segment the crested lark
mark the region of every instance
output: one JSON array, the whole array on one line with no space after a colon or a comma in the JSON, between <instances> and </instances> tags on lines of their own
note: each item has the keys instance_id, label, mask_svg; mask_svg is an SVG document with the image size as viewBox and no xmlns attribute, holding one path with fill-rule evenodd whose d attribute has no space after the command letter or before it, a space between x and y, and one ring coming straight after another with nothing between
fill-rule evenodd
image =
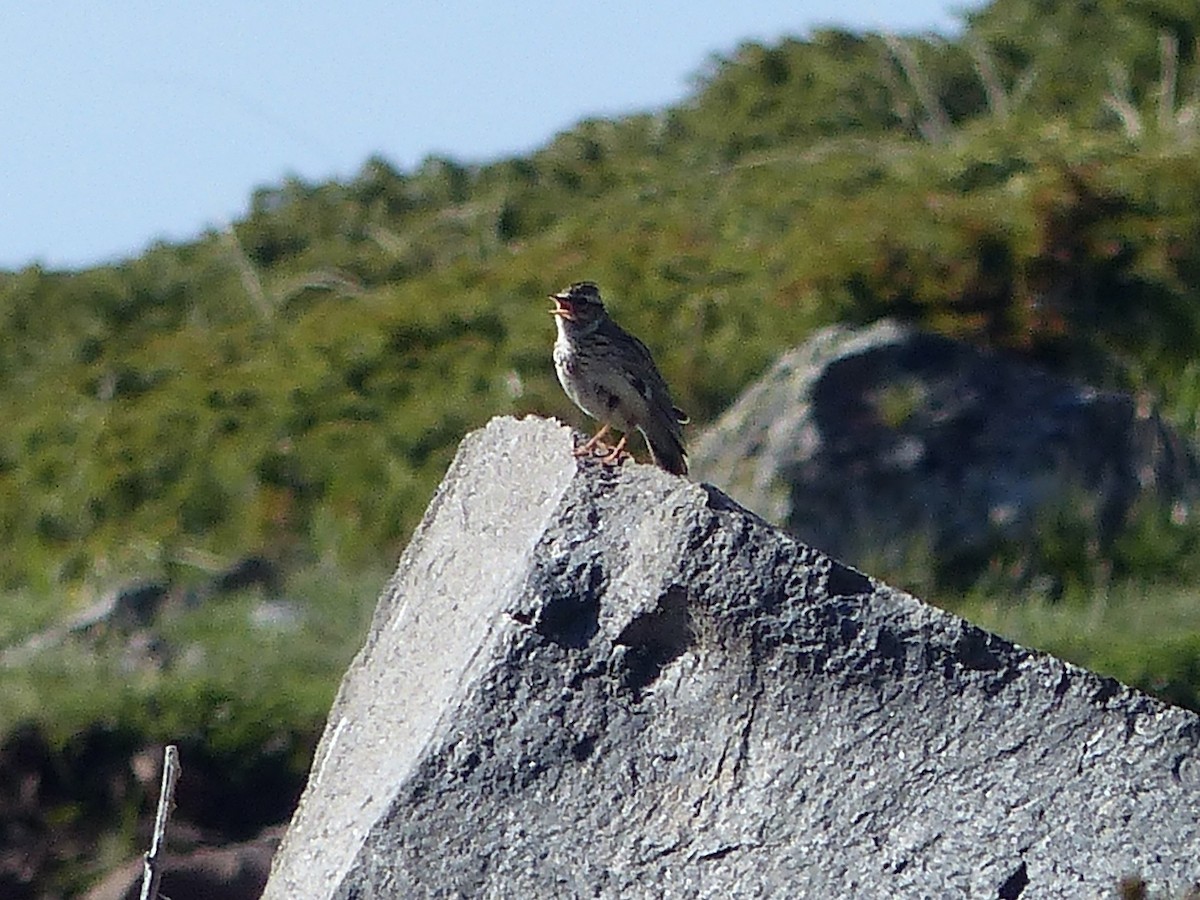
<instances>
[{"instance_id":1,"label":"crested lark","mask_svg":"<svg viewBox=\"0 0 1200 900\"><path fill-rule=\"evenodd\" d=\"M575 451L577 456L589 455L598 446L609 450L603 462L616 465L623 457L630 431L641 430L654 462L667 471L681 476L687 473L687 461L682 439L682 425L688 421L686 415L673 404L670 393L646 346L615 323L605 310L598 287L592 282L578 282L549 297L554 301L557 333L553 356L558 378L569 398L586 413L601 423L600 431ZM612 427L624 433L614 448L609 448L601 440Z\"/></svg>"}]
</instances>

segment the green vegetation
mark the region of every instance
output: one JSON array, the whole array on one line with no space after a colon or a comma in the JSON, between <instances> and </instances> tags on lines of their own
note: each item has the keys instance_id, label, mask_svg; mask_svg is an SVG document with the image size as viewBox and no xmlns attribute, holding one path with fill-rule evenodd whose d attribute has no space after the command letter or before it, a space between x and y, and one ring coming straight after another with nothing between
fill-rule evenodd
<instances>
[{"instance_id":1,"label":"green vegetation","mask_svg":"<svg viewBox=\"0 0 1200 900\"><path fill-rule=\"evenodd\" d=\"M183 811L191 826L229 840L247 840L265 826L285 820L294 809L340 677L360 644L387 570L379 566L352 575L315 564L287 580L283 600L268 601L256 590L216 598L196 608L169 608L161 615L151 642L132 641L117 629L42 651L20 665L0 669L0 763L7 778L28 779L39 805L26 809L12 791L5 793L1 818L29 856L22 866L37 866L39 896L77 896L102 873L145 849L145 832L139 829L139 813L152 815L157 796L157 778L148 778L164 743L178 744L185 769Z\"/></svg>"},{"instance_id":2,"label":"green vegetation","mask_svg":"<svg viewBox=\"0 0 1200 900\"><path fill-rule=\"evenodd\" d=\"M1140 581L1123 583L1086 595L1074 594L1052 602L1034 592L1013 598L972 597L962 603L957 611L973 622L1025 645L1043 649L1182 706L1200 710L1200 630L1197 626L1196 586Z\"/></svg>"},{"instance_id":3,"label":"green vegetation","mask_svg":"<svg viewBox=\"0 0 1200 900\"><path fill-rule=\"evenodd\" d=\"M1200 75L1196 57L1200 12L1181 0L994 0L955 41L825 32L767 47L750 43L709 66L686 104L662 112L581 123L529 156L472 166L437 157L406 173L375 157L348 183L289 182L255 192L248 213L228 230L81 272L0 272L0 592L0 646L16 643L136 576L187 580L189 560L264 553L296 574L288 589L304 609L300 634L272 636L247 626L251 600L167 618L165 638L181 655L164 671L129 675L113 653L62 651L27 667L0 669L0 725L41 720L61 741L93 721L110 721L154 739L189 735L233 757L278 735L313 734L363 630L383 574L416 523L464 432L501 413L541 413L578 421L552 376L547 292L582 277L601 282L625 325L647 338L680 402L702 427L779 354L825 324L894 316L990 346L1003 347L1100 386L1144 392L1192 439L1200 425ZM1194 534L1146 525L1116 549L1099 552L1064 526L1016 556L1069 570L1053 600L1011 559L997 560L991 577L960 596L899 567L875 570L998 630L1194 707L1200 706L1200 620ZM914 401L901 390L889 401L897 417Z\"/></svg>"},{"instance_id":4,"label":"green vegetation","mask_svg":"<svg viewBox=\"0 0 1200 900\"><path fill-rule=\"evenodd\" d=\"M118 629L102 630L86 641L70 640L53 650L32 654L28 662L0 674L6 697L0 734L18 721L41 720L51 740L62 743L94 722L130 730L152 741L191 741L233 758L242 748L262 746L283 735L307 733L326 716L339 679L361 643L376 598L388 574L379 565L355 575L310 566L289 580L285 599L264 602L258 591L244 591L190 607L180 604L167 608L160 617L153 644L126 652L127 636Z\"/></svg>"}]
</instances>

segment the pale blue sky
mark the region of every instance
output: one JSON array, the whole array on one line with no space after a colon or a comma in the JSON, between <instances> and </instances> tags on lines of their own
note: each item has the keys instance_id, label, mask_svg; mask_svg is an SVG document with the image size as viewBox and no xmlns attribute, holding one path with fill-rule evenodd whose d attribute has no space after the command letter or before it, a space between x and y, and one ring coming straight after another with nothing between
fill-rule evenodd
<instances>
[{"instance_id":1,"label":"pale blue sky","mask_svg":"<svg viewBox=\"0 0 1200 900\"><path fill-rule=\"evenodd\" d=\"M682 99L710 53L730 53L743 39L769 41L831 23L858 29L953 32L961 20L950 9L978 8L983 0L918 0L889 4L857 0L752 0L738 4L720 0L634 0L486 3L451 0L421 3L379 0L322 4L271 0L176 3L147 0L10 4L4 15L0 60L0 270L39 262L50 267L74 267L135 255L155 239L183 240L242 215L253 189L292 174L312 180L351 176L372 153L408 170L431 152L477 162L529 151L584 117L657 109Z\"/></svg>"}]
</instances>

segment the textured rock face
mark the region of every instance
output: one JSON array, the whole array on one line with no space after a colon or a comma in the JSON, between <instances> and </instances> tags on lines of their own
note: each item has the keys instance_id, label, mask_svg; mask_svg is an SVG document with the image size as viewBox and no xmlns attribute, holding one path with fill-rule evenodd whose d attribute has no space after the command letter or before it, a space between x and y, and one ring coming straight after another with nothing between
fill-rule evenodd
<instances>
[{"instance_id":1,"label":"textured rock face","mask_svg":"<svg viewBox=\"0 0 1200 900\"><path fill-rule=\"evenodd\" d=\"M1034 367L938 336L885 322L863 329L828 328L782 358L695 442L691 459L694 477L722 486L735 500L815 546L850 562L902 559L915 535L941 564L986 558L998 540L1022 540L1050 516L1070 508L1104 540L1116 534L1139 499L1149 496L1185 515L1198 494L1200 468L1183 441L1162 421L1127 395L1101 392L1056 378Z\"/></svg>"},{"instance_id":2,"label":"textured rock face","mask_svg":"<svg viewBox=\"0 0 1200 900\"><path fill-rule=\"evenodd\" d=\"M1042 654L1030 653L865 577L777 531L715 490L640 465L614 470L572 459L569 430L547 421L503 419L468 437L380 602L367 642L343 681L303 799L279 853L265 897L568 896L1072 897L1109 895L1123 875L1141 874L1154 890L1180 891L1200 876L1200 719Z\"/></svg>"}]
</instances>

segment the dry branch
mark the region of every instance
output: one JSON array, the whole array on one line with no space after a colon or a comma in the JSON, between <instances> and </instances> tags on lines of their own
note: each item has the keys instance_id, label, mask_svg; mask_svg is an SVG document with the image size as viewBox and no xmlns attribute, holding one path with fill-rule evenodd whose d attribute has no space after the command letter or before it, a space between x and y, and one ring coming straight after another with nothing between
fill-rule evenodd
<instances>
[{"instance_id":1,"label":"dry branch","mask_svg":"<svg viewBox=\"0 0 1200 900\"><path fill-rule=\"evenodd\" d=\"M165 832L172 808L176 782L181 771L177 746L169 745L165 748L163 773L150 851L144 856L144 872L140 900L157 900L161 871L160 857L165 841Z\"/></svg>"}]
</instances>

